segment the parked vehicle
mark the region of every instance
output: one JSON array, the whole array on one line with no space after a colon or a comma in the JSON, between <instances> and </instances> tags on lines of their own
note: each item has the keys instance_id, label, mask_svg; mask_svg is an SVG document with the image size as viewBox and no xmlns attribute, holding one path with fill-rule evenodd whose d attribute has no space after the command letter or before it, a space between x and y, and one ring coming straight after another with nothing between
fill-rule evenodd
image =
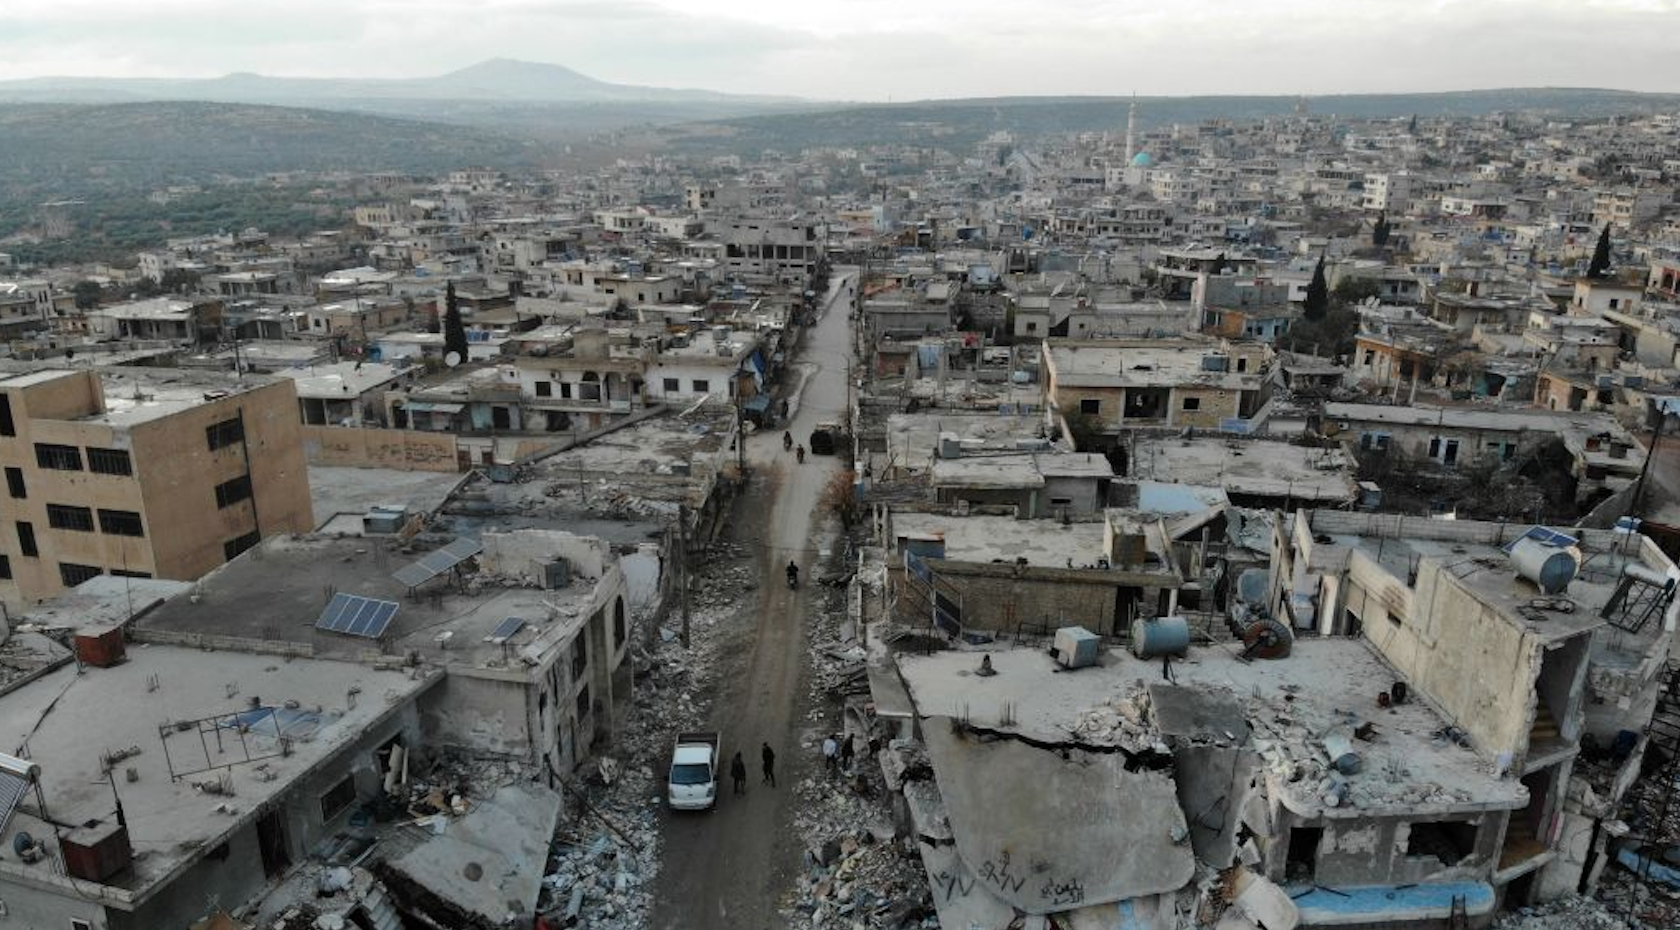
<instances>
[{"instance_id":1,"label":"parked vehicle","mask_svg":"<svg viewBox=\"0 0 1680 930\"><path fill-rule=\"evenodd\" d=\"M718 732L696 731L692 732L679 732L676 739L668 779L668 806L674 810L708 810L716 803L718 770L721 764L721 738Z\"/></svg>"},{"instance_id":2,"label":"parked vehicle","mask_svg":"<svg viewBox=\"0 0 1680 930\"><path fill-rule=\"evenodd\" d=\"M839 424L832 421L819 422L810 435L809 442L809 447L812 454L830 455L835 454L840 443L844 441L844 435Z\"/></svg>"}]
</instances>

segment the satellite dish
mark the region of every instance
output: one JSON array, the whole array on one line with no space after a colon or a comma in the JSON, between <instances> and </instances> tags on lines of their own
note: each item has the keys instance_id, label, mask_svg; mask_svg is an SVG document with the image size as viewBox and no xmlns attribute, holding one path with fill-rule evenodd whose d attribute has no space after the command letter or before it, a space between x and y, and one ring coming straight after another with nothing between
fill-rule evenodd
<instances>
[{"instance_id":1,"label":"satellite dish","mask_svg":"<svg viewBox=\"0 0 1680 930\"><path fill-rule=\"evenodd\" d=\"M456 367L462 363L461 354L456 351L448 351L444 357L444 362L447 367L451 368Z\"/></svg>"}]
</instances>

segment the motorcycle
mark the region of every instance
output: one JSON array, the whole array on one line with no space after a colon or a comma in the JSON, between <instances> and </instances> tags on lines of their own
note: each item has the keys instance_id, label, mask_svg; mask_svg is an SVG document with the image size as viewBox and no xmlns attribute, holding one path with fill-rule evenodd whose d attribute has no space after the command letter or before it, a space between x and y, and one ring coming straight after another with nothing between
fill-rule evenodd
<instances>
[{"instance_id":1,"label":"motorcycle","mask_svg":"<svg viewBox=\"0 0 1680 930\"><path fill-rule=\"evenodd\" d=\"M796 455L798 463L803 464L805 457L805 449L802 444L797 448Z\"/></svg>"}]
</instances>

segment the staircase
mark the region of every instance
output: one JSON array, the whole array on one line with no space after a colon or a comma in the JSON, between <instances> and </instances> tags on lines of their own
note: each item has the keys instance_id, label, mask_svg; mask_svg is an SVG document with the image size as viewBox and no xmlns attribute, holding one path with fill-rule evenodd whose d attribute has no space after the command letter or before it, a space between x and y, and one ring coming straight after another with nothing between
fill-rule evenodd
<instances>
[{"instance_id":1,"label":"staircase","mask_svg":"<svg viewBox=\"0 0 1680 930\"><path fill-rule=\"evenodd\" d=\"M963 628L962 594L949 583L942 580L926 561L906 550L904 554L903 584L894 605L895 618L913 628L920 625L931 625L950 636L960 636Z\"/></svg>"},{"instance_id":2,"label":"staircase","mask_svg":"<svg viewBox=\"0 0 1680 930\"><path fill-rule=\"evenodd\" d=\"M1535 720L1530 732L1528 743L1530 757L1534 755L1537 748L1550 744L1558 744L1562 742L1561 732L1555 719L1543 700L1538 702Z\"/></svg>"}]
</instances>

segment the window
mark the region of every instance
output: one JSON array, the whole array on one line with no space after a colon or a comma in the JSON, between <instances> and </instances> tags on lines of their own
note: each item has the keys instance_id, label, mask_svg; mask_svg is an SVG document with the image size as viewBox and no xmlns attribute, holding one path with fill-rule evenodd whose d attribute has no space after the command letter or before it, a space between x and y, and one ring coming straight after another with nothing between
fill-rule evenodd
<instances>
[{"instance_id":1,"label":"window","mask_svg":"<svg viewBox=\"0 0 1680 930\"><path fill-rule=\"evenodd\" d=\"M8 580L13 578L13 575L8 555L0 555L0 580Z\"/></svg>"},{"instance_id":2,"label":"window","mask_svg":"<svg viewBox=\"0 0 1680 930\"><path fill-rule=\"evenodd\" d=\"M537 381L535 384L535 395L539 397L551 397L553 393L553 386L551 381Z\"/></svg>"},{"instance_id":3,"label":"window","mask_svg":"<svg viewBox=\"0 0 1680 930\"><path fill-rule=\"evenodd\" d=\"M62 583L68 587L73 587L104 573L102 568L72 563L59 563L59 570Z\"/></svg>"},{"instance_id":4,"label":"window","mask_svg":"<svg viewBox=\"0 0 1680 930\"><path fill-rule=\"evenodd\" d=\"M615 600L614 621L614 641L616 646L622 646L626 640L627 634L626 613L623 598L619 598Z\"/></svg>"},{"instance_id":5,"label":"window","mask_svg":"<svg viewBox=\"0 0 1680 930\"><path fill-rule=\"evenodd\" d=\"M28 557L35 557L39 555L32 523L19 521L16 526L21 554Z\"/></svg>"},{"instance_id":6,"label":"window","mask_svg":"<svg viewBox=\"0 0 1680 930\"><path fill-rule=\"evenodd\" d=\"M93 930L93 924L87 920L79 918L70 918L70 924L71 930Z\"/></svg>"},{"instance_id":7,"label":"window","mask_svg":"<svg viewBox=\"0 0 1680 930\"><path fill-rule=\"evenodd\" d=\"M215 486L215 496L218 508L225 508L241 501L249 499L252 495L252 489L249 476L243 475Z\"/></svg>"},{"instance_id":8,"label":"window","mask_svg":"<svg viewBox=\"0 0 1680 930\"><path fill-rule=\"evenodd\" d=\"M1201 398L1197 397L1185 397L1182 401L1182 411L1199 411Z\"/></svg>"},{"instance_id":9,"label":"window","mask_svg":"<svg viewBox=\"0 0 1680 930\"><path fill-rule=\"evenodd\" d=\"M1025 325L1025 330L1029 333L1036 333L1038 324L1036 322L1028 321Z\"/></svg>"},{"instance_id":10,"label":"window","mask_svg":"<svg viewBox=\"0 0 1680 930\"><path fill-rule=\"evenodd\" d=\"M35 448L39 467L56 470L75 471L83 470L80 451L77 447L51 444L36 443Z\"/></svg>"},{"instance_id":11,"label":"window","mask_svg":"<svg viewBox=\"0 0 1680 930\"><path fill-rule=\"evenodd\" d=\"M150 572L127 570L119 570L113 569L108 574L117 577L135 578L148 579L154 577Z\"/></svg>"},{"instance_id":12,"label":"window","mask_svg":"<svg viewBox=\"0 0 1680 930\"><path fill-rule=\"evenodd\" d=\"M255 530L224 542L224 553L226 560L231 561L239 555L258 544L261 540L260 534Z\"/></svg>"},{"instance_id":13,"label":"window","mask_svg":"<svg viewBox=\"0 0 1680 930\"><path fill-rule=\"evenodd\" d=\"M1236 370L1239 374L1247 371L1249 360L1245 357L1239 357L1236 361Z\"/></svg>"},{"instance_id":14,"label":"window","mask_svg":"<svg viewBox=\"0 0 1680 930\"><path fill-rule=\"evenodd\" d=\"M579 638L574 643L572 647L572 674L574 681L581 678L586 670L588 661L586 640Z\"/></svg>"},{"instance_id":15,"label":"window","mask_svg":"<svg viewBox=\"0 0 1680 930\"><path fill-rule=\"evenodd\" d=\"M129 476L133 474L130 454L127 450L90 447L86 449L88 469L93 472L108 475Z\"/></svg>"},{"instance_id":16,"label":"window","mask_svg":"<svg viewBox=\"0 0 1680 930\"><path fill-rule=\"evenodd\" d=\"M9 394L0 394L0 436L16 436L15 423L10 404Z\"/></svg>"},{"instance_id":17,"label":"window","mask_svg":"<svg viewBox=\"0 0 1680 930\"><path fill-rule=\"evenodd\" d=\"M567 382L560 382L560 397L563 399L572 399L572 385Z\"/></svg>"},{"instance_id":18,"label":"window","mask_svg":"<svg viewBox=\"0 0 1680 930\"><path fill-rule=\"evenodd\" d=\"M589 715L591 705L589 689L587 685L577 694L576 705L576 712L578 720L581 721Z\"/></svg>"},{"instance_id":19,"label":"window","mask_svg":"<svg viewBox=\"0 0 1680 930\"><path fill-rule=\"evenodd\" d=\"M693 393L709 393L709 381L705 379L695 379L692 381Z\"/></svg>"},{"instance_id":20,"label":"window","mask_svg":"<svg viewBox=\"0 0 1680 930\"><path fill-rule=\"evenodd\" d=\"M49 503L46 507L48 522L52 528L82 532L94 532L94 520L92 512L89 508Z\"/></svg>"},{"instance_id":21,"label":"window","mask_svg":"<svg viewBox=\"0 0 1680 930\"><path fill-rule=\"evenodd\" d=\"M1374 350L1367 350L1364 355L1363 364L1365 366L1370 366L1374 364L1374 360L1375 354Z\"/></svg>"},{"instance_id":22,"label":"window","mask_svg":"<svg viewBox=\"0 0 1680 930\"><path fill-rule=\"evenodd\" d=\"M354 804L357 798L353 775L347 775L320 797L320 807L323 822L330 821Z\"/></svg>"},{"instance_id":23,"label":"window","mask_svg":"<svg viewBox=\"0 0 1680 930\"><path fill-rule=\"evenodd\" d=\"M108 534L138 537L143 537L145 533L141 516L137 512L100 509L97 513L101 532Z\"/></svg>"},{"instance_id":24,"label":"window","mask_svg":"<svg viewBox=\"0 0 1680 930\"><path fill-rule=\"evenodd\" d=\"M14 467L5 467L6 480L10 496L14 499L23 499L27 498L27 492L24 477L21 469Z\"/></svg>"},{"instance_id":25,"label":"window","mask_svg":"<svg viewBox=\"0 0 1680 930\"><path fill-rule=\"evenodd\" d=\"M663 378L663 390L668 393L676 393L680 392L680 380L676 378Z\"/></svg>"},{"instance_id":26,"label":"window","mask_svg":"<svg viewBox=\"0 0 1680 930\"><path fill-rule=\"evenodd\" d=\"M1476 824L1465 821L1445 821L1441 822L1414 822L1409 825L1406 853L1410 857L1433 857L1445 866L1453 866L1474 852L1477 832Z\"/></svg>"},{"instance_id":27,"label":"window","mask_svg":"<svg viewBox=\"0 0 1680 930\"><path fill-rule=\"evenodd\" d=\"M1323 829L1319 827L1294 827L1289 834L1286 864L1286 880L1291 883L1308 883L1314 878L1319 850L1323 836Z\"/></svg>"},{"instance_id":28,"label":"window","mask_svg":"<svg viewBox=\"0 0 1680 930\"><path fill-rule=\"evenodd\" d=\"M206 428L207 441L209 450L214 451L242 441L244 436L242 420L236 417L221 421Z\"/></svg>"},{"instance_id":29,"label":"window","mask_svg":"<svg viewBox=\"0 0 1680 930\"><path fill-rule=\"evenodd\" d=\"M1080 402L1080 413L1087 415L1100 415L1101 407L1101 403L1100 399L1082 399Z\"/></svg>"}]
</instances>

